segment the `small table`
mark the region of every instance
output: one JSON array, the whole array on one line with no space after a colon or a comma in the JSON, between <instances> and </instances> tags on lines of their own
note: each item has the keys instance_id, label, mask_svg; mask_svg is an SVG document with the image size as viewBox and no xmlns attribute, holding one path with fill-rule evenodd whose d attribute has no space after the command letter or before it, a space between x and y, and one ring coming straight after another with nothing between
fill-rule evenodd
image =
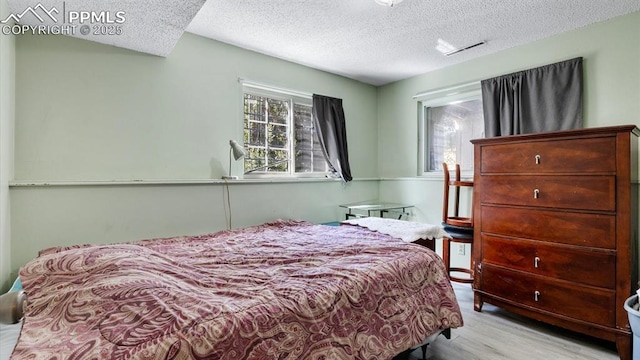
<instances>
[{"instance_id":1,"label":"small table","mask_svg":"<svg viewBox=\"0 0 640 360\"><path fill-rule=\"evenodd\" d=\"M384 217L385 213L398 213L398 219L401 219L403 215L409 215L406 209L414 207L412 205L388 202L384 202L373 200L360 202L338 205L341 207L348 209L348 213L345 215L347 220L352 217L372 216L372 213L379 212L380 217ZM353 211L359 211L366 212L366 215L354 213Z\"/></svg>"}]
</instances>

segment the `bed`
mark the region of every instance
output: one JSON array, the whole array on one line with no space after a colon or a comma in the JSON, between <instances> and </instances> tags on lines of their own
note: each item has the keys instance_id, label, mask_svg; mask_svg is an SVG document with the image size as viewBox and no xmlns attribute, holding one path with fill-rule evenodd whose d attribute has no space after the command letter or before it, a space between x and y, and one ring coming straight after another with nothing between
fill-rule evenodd
<instances>
[{"instance_id":1,"label":"bed","mask_svg":"<svg viewBox=\"0 0 640 360\"><path fill-rule=\"evenodd\" d=\"M28 298L19 338L11 359L43 358L54 359L105 358L120 359L390 359L408 349L422 344L426 338L444 330L463 326L462 316L441 259L432 250L357 226L330 227L299 221L277 221L257 226L205 235L176 237L108 245L83 245L46 249L20 269L20 278Z\"/></svg>"}]
</instances>

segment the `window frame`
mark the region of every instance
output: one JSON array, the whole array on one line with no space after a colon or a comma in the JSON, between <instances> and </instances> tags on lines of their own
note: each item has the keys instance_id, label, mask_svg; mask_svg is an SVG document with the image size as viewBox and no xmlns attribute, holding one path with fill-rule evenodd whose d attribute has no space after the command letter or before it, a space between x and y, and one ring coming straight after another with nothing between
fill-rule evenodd
<instances>
[{"instance_id":1,"label":"window frame","mask_svg":"<svg viewBox=\"0 0 640 360\"><path fill-rule=\"evenodd\" d=\"M473 82L471 83L448 87L419 94L413 97L417 100L418 122L418 154L417 175L421 177L434 178L441 178L442 174L440 170L432 171L428 170L427 160L430 147L429 137L426 132L427 128L427 117L426 119L427 108L451 105L465 101L478 100L482 101L481 82ZM468 179L473 178L473 170L466 170L461 172L462 177ZM484 137L484 129L481 136ZM470 143L469 146L474 146Z\"/></svg>"},{"instance_id":2,"label":"window frame","mask_svg":"<svg viewBox=\"0 0 640 360\"><path fill-rule=\"evenodd\" d=\"M246 172L252 169L244 169L244 160L242 161L243 177L249 179L268 179L291 178L328 178L330 173L328 164L325 159L325 171L321 172L295 172L295 129L294 108L295 104L309 106L312 110L313 104L312 95L268 85L249 82L243 82L241 92L241 124L243 131L243 146L247 146L244 143L244 98L247 93L253 95L266 97L281 101L285 101L289 103L289 114L287 120L287 135L289 156L288 163L289 172L278 172L258 171L246 174Z\"/></svg>"}]
</instances>

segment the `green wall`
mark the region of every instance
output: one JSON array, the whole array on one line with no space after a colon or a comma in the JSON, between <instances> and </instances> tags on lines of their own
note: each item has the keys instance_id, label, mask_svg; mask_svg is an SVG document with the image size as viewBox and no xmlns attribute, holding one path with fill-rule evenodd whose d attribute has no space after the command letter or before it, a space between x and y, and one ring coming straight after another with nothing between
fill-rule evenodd
<instances>
[{"instance_id":1,"label":"green wall","mask_svg":"<svg viewBox=\"0 0 640 360\"><path fill-rule=\"evenodd\" d=\"M13 176L13 157L15 102L14 94L15 76L15 39L13 35L0 35L0 289L8 287L11 282L8 275L11 267L10 251L11 247L11 240L9 189L8 184ZM6 1L0 1L0 18L4 20L9 13Z\"/></svg>"},{"instance_id":2,"label":"green wall","mask_svg":"<svg viewBox=\"0 0 640 360\"><path fill-rule=\"evenodd\" d=\"M377 176L377 157L370 152L377 144L376 107L376 91L375 87L186 33L167 59L63 36L19 36L17 43L17 75L16 180L197 179L218 179L227 172L229 139L242 140L242 100L239 77L291 89L343 98L344 102L353 172L357 178Z\"/></svg>"},{"instance_id":3,"label":"green wall","mask_svg":"<svg viewBox=\"0 0 640 360\"><path fill-rule=\"evenodd\" d=\"M411 98L418 93L489 78L580 56L584 58L584 71L585 87L584 98L585 110L584 127L591 127L628 124L635 124L640 127L640 12L565 33L419 76L383 86L378 89L378 142L379 174L381 178L379 193L382 199L416 204L415 219L429 223L440 223L441 217L443 187L441 174L420 178L416 177L418 162L418 103ZM468 262L468 254L455 260L458 266ZM466 199L468 208L472 201Z\"/></svg>"},{"instance_id":4,"label":"green wall","mask_svg":"<svg viewBox=\"0 0 640 360\"><path fill-rule=\"evenodd\" d=\"M376 87L190 34L185 33L167 59L64 36L18 36L16 42L16 93L15 176L11 189L12 275L42 248L66 244L123 242L147 238L212 232L226 228L230 215L233 227L252 225L279 218L303 219L314 222L334 221L343 217L338 204L377 197L377 129ZM227 172L230 139L242 140L242 91L239 77L308 93L316 93L342 98L346 117L352 173L356 180L346 185L334 180L308 180L293 182L261 181L235 181L227 185L219 179ZM240 162L235 162L234 173L240 172ZM227 198L231 203L231 215L227 207Z\"/></svg>"},{"instance_id":5,"label":"green wall","mask_svg":"<svg viewBox=\"0 0 640 360\"><path fill-rule=\"evenodd\" d=\"M506 74L580 56L584 58L584 69L585 89L584 96L585 112L584 127L593 127L624 124L640 124L640 11L626 16L593 25L466 62L406 80L389 84L378 89L378 122L380 136L378 141L379 173L382 178L415 176L417 172L417 126L418 110L417 101L411 98L418 93Z\"/></svg>"},{"instance_id":6,"label":"green wall","mask_svg":"<svg viewBox=\"0 0 640 360\"><path fill-rule=\"evenodd\" d=\"M413 220L439 224L442 198L442 176L417 178L417 102L411 98L417 93L530 68L578 56L585 58L585 127L640 123L640 13L636 13L377 88L358 82L185 33L169 57L161 58L67 37L55 36L18 36L15 41L15 172L7 201L6 186L0 188L0 206L10 206L11 224L1 224L0 282L5 285L18 268L44 247L79 243L108 243L154 237L210 232L225 228L230 216L225 204L230 197L233 227L251 225L278 218L295 218L318 222L337 220L343 215L337 204L372 198L415 204ZM237 182L226 185L218 180L226 171L229 139L241 139L241 92L238 77L292 89L344 98L350 157L355 181L346 186L334 181L272 182ZM13 128L13 115L12 84L4 81L14 76L12 55L14 51L13 39L1 39L2 126ZM11 156L0 167L0 177L6 182ZM2 152L13 147L13 138L6 139L3 127ZM115 184L112 180L146 180ZM459 257L456 262L466 262L469 257Z\"/></svg>"}]
</instances>

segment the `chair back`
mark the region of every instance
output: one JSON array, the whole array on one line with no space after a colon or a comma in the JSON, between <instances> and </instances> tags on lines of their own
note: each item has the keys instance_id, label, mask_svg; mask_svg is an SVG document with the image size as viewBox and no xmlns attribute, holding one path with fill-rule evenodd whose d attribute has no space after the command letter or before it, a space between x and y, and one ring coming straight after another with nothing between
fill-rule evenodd
<instances>
[{"instance_id":1,"label":"chair back","mask_svg":"<svg viewBox=\"0 0 640 360\"><path fill-rule=\"evenodd\" d=\"M458 228L461 230L469 229L473 229L473 210L471 209L469 216L460 216L460 189L464 187L473 187L473 181L461 181L460 168L459 164L455 164L455 178L451 179L448 167L446 163L443 163L444 177L444 188L443 211L443 225L447 226L447 225ZM450 203L450 194L453 193L454 198L452 211L449 209Z\"/></svg>"}]
</instances>

